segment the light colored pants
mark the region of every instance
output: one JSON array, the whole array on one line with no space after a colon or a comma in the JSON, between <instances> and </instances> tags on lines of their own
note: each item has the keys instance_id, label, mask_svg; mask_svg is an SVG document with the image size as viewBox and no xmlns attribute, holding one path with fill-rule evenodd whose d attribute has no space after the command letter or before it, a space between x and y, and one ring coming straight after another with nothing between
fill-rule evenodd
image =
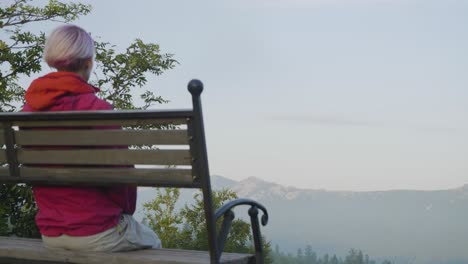
<instances>
[{"instance_id":1,"label":"light colored pants","mask_svg":"<svg viewBox=\"0 0 468 264\"><path fill-rule=\"evenodd\" d=\"M161 248L161 242L157 235L148 227L139 223L130 215L123 214L117 226L100 233L94 235L81 237L64 235L57 237L52 237L42 236L42 239L47 248L56 249L57 248L76 251L103 251L107 252L126 251L149 248Z\"/></svg>"}]
</instances>

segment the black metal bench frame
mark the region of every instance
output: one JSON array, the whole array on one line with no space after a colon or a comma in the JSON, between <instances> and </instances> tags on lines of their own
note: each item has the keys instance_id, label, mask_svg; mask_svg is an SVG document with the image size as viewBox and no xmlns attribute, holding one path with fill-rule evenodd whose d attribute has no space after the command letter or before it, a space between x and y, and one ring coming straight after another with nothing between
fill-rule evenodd
<instances>
[{"instance_id":1,"label":"black metal bench frame","mask_svg":"<svg viewBox=\"0 0 468 264\"><path fill-rule=\"evenodd\" d=\"M98 111L72 112L0 113L0 133L3 129L3 139L0 134L0 147L4 145L0 152L0 163L8 164L0 169L0 183L56 184L89 184L94 185L127 184L131 183L141 186L197 188L202 189L210 258L210 263L219 263L228 234L234 217L233 208L240 205L250 205L249 213L255 248L255 263L263 264L264 260L258 213L262 210L261 224L266 225L268 221L268 214L264 206L250 199L237 199L226 204L216 212L214 212L202 111L201 100L200 96L203 90L203 84L198 80L193 80L187 85L192 97L193 109L187 110L156 111L152 110L140 111ZM83 173L76 172L76 177L70 177L75 173L73 170L48 168L44 170L27 167L29 160L40 163L42 158L39 154L34 158L26 157L27 147L23 147L32 143L21 143L20 131L17 127L56 127L71 126L67 123L80 122L89 122L99 124L105 124L115 122L120 125L125 124L129 119L132 125L163 124L181 124L173 120L181 121L186 120L182 124L187 126L187 138L189 149L189 155L182 158L183 163L189 158L191 178L185 177L183 181L172 177L170 172L174 171L180 174L184 170L163 169L157 172L170 174L162 177L144 177L148 173L134 174L141 177L101 175L97 172L95 177L83 178ZM223 216L221 231L216 231L216 221ZM29 140L38 141L34 136L36 129L28 131ZM170 155L180 156L177 151ZM112 160L112 165L118 165L115 160ZM116 145L128 145L123 142ZM51 161L44 161L45 165ZM60 171L66 172L63 176ZM114 169L114 171L126 169Z\"/></svg>"}]
</instances>

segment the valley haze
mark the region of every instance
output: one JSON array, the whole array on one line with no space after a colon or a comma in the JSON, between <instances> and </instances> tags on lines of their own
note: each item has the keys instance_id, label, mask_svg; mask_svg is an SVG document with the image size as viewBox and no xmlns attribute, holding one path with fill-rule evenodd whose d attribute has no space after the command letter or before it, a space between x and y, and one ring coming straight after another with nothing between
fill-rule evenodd
<instances>
[{"instance_id":1,"label":"valley haze","mask_svg":"<svg viewBox=\"0 0 468 264\"><path fill-rule=\"evenodd\" d=\"M310 245L319 254L335 254L343 256L352 248L362 250L374 259L388 259L397 264L422 263L468 263L468 226L466 222L468 218L468 185L453 189L429 191L407 190L376 191L366 192L314 190L289 187L269 182L253 177L238 181L219 176L212 176L213 189L229 188L237 193L239 197L255 199L267 207L271 219L266 227L262 227L262 231L273 246L278 244L282 250L295 254L298 249ZM139 219L143 218L142 204L154 198L156 192L151 188L140 188L136 217ZM192 202L195 190L183 189L178 204L179 208ZM248 207L237 209L236 215L246 219Z\"/></svg>"}]
</instances>

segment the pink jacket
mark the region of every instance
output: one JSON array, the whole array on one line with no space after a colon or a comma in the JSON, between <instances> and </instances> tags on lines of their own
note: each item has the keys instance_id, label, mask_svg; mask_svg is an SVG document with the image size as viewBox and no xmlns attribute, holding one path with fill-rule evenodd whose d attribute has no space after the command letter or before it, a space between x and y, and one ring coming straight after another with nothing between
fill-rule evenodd
<instances>
[{"instance_id":1,"label":"pink jacket","mask_svg":"<svg viewBox=\"0 0 468 264\"><path fill-rule=\"evenodd\" d=\"M33 186L33 192L39 210L36 216L36 223L42 235L55 237L64 234L72 236L88 236L102 232L117 225L121 214L133 214L136 206L136 186L98 187L61 187ZM47 111L60 111L109 110L113 107L108 103L98 98L95 94L98 89L90 85L75 73L67 72L54 72L33 81L26 93L26 103L22 111L26 112Z\"/></svg>"}]
</instances>

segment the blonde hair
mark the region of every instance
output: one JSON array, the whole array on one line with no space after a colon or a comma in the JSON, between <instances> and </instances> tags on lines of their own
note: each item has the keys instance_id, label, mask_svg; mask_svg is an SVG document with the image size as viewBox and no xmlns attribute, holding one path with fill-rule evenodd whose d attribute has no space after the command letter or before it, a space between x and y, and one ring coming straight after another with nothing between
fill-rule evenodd
<instances>
[{"instance_id":1,"label":"blonde hair","mask_svg":"<svg viewBox=\"0 0 468 264\"><path fill-rule=\"evenodd\" d=\"M44 59L49 66L60 70L75 71L75 72L83 69L86 61L93 58L95 53L95 49L94 42L90 35L86 31L79 27L74 25L64 25L53 30L46 40L44 51Z\"/></svg>"}]
</instances>

